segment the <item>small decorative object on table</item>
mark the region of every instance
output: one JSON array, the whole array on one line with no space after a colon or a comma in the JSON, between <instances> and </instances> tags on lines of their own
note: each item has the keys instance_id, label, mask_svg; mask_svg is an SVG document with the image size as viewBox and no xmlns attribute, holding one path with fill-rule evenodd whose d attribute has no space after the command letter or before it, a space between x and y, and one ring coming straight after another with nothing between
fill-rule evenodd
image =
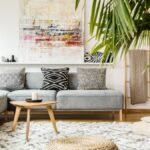
<instances>
[{"instance_id":1,"label":"small decorative object on table","mask_svg":"<svg viewBox=\"0 0 150 150\"><path fill-rule=\"evenodd\" d=\"M26 102L42 102L44 100L40 99L34 100L30 99L26 99Z\"/></svg>"},{"instance_id":2,"label":"small decorative object on table","mask_svg":"<svg viewBox=\"0 0 150 150\"><path fill-rule=\"evenodd\" d=\"M38 93L36 92L32 92L32 100L38 100Z\"/></svg>"},{"instance_id":3,"label":"small decorative object on table","mask_svg":"<svg viewBox=\"0 0 150 150\"><path fill-rule=\"evenodd\" d=\"M41 101L43 100L38 98L38 93L36 92L32 92L32 98L26 99L26 102L43 102Z\"/></svg>"}]
</instances>

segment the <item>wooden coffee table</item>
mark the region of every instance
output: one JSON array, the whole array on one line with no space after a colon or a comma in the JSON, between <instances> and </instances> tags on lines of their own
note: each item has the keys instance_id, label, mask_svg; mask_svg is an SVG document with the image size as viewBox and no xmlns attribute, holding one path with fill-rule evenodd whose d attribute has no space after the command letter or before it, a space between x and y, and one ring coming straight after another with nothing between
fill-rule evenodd
<instances>
[{"instance_id":1,"label":"wooden coffee table","mask_svg":"<svg viewBox=\"0 0 150 150\"><path fill-rule=\"evenodd\" d=\"M16 106L16 110L13 123L12 127L12 131L15 131L17 124L21 109L24 108L28 109L27 110L27 120L26 135L26 140L28 143L29 139L29 135L30 119L30 113L32 108L34 107L43 106L47 107L48 113L53 125L54 130L56 133L57 134L58 132L55 119L53 112L52 105L56 104L56 102L54 101L50 101L38 102L34 103L36 102L33 103L24 101L11 101L10 103L15 106Z\"/></svg>"}]
</instances>

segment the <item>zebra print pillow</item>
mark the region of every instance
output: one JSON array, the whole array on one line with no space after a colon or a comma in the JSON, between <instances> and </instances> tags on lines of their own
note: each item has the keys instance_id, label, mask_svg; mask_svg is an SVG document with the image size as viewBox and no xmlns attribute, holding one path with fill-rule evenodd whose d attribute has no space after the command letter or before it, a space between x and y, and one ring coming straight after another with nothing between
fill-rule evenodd
<instances>
[{"instance_id":1,"label":"zebra print pillow","mask_svg":"<svg viewBox=\"0 0 150 150\"><path fill-rule=\"evenodd\" d=\"M43 80L42 89L45 90L58 90L56 91L63 90L67 90L68 88L68 76L69 68L65 68L53 69L45 68L41 68L41 70L43 74Z\"/></svg>"}]
</instances>

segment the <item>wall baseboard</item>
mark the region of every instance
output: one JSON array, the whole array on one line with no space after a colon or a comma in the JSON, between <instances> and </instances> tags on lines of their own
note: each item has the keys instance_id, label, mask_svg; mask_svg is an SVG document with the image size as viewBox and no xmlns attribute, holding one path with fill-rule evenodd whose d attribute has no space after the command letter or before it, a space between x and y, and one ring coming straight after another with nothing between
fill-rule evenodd
<instances>
[{"instance_id":1,"label":"wall baseboard","mask_svg":"<svg viewBox=\"0 0 150 150\"><path fill-rule=\"evenodd\" d=\"M129 113L150 113L150 109L129 109L125 110L124 108L123 112L126 113L124 112Z\"/></svg>"}]
</instances>

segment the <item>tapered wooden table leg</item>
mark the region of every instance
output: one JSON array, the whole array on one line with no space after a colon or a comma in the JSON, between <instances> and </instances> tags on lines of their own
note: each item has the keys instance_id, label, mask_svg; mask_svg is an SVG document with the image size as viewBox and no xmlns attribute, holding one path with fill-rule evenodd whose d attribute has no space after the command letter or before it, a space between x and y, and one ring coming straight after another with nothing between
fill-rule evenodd
<instances>
[{"instance_id":1,"label":"tapered wooden table leg","mask_svg":"<svg viewBox=\"0 0 150 150\"><path fill-rule=\"evenodd\" d=\"M29 135L30 121L30 115L31 109L27 109L27 121L26 134L26 140L28 143L29 139Z\"/></svg>"},{"instance_id":2,"label":"tapered wooden table leg","mask_svg":"<svg viewBox=\"0 0 150 150\"><path fill-rule=\"evenodd\" d=\"M58 132L55 119L52 108L49 106L47 107L49 116L52 122L53 127L56 134L60 133Z\"/></svg>"},{"instance_id":3,"label":"tapered wooden table leg","mask_svg":"<svg viewBox=\"0 0 150 150\"><path fill-rule=\"evenodd\" d=\"M17 122L20 114L21 108L26 108L27 110L27 120L26 135L26 139L27 143L29 140L29 136L30 122L30 117L31 109L34 107L40 106L40 107L42 106L47 107L49 115L53 125L55 132L58 133L58 130L57 129L55 120L52 108L51 106L57 103L54 101L46 101L34 103L35 102L29 102L31 103L24 101L11 101L10 103L15 106L16 106L16 110L14 118L14 120L12 128L13 132L16 128Z\"/></svg>"},{"instance_id":4,"label":"tapered wooden table leg","mask_svg":"<svg viewBox=\"0 0 150 150\"><path fill-rule=\"evenodd\" d=\"M123 121L123 113L121 109L119 112L119 120L122 121Z\"/></svg>"},{"instance_id":5,"label":"tapered wooden table leg","mask_svg":"<svg viewBox=\"0 0 150 150\"><path fill-rule=\"evenodd\" d=\"M17 124L20 113L21 109L22 108L17 106L16 109L15 115L12 127L12 131L15 131Z\"/></svg>"}]
</instances>

